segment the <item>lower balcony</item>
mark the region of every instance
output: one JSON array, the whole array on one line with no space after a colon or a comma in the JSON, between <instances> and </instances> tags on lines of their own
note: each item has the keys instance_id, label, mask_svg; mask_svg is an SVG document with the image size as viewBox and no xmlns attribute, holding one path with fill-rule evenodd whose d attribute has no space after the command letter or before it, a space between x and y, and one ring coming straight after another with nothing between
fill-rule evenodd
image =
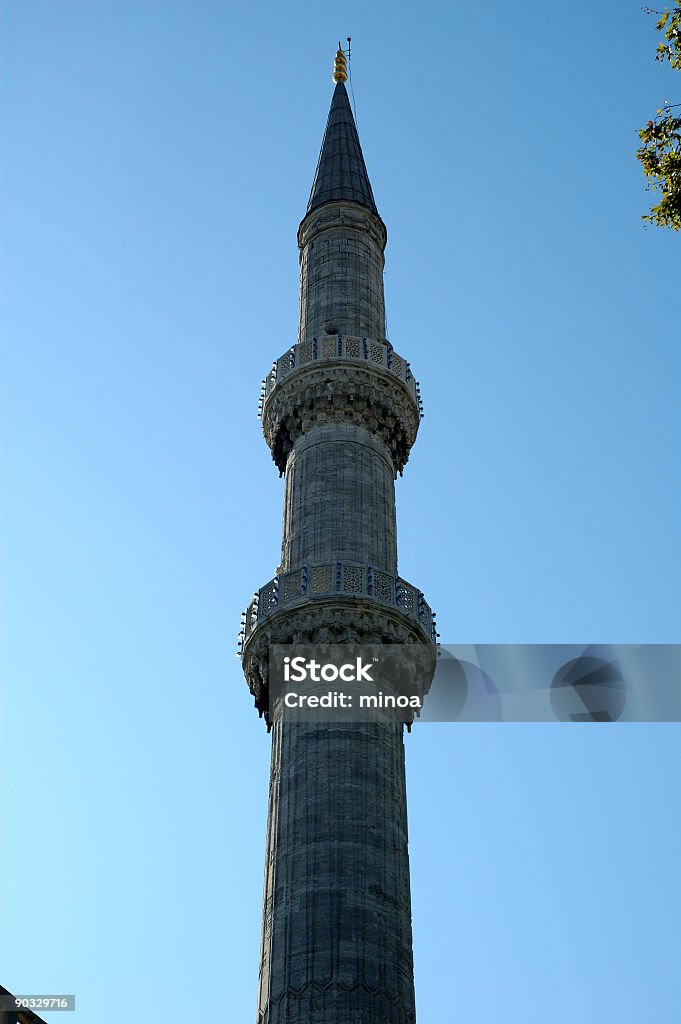
<instances>
[{"instance_id":1,"label":"lower balcony","mask_svg":"<svg viewBox=\"0 0 681 1024\"><path fill-rule=\"evenodd\" d=\"M239 655L246 642L259 625L278 612L294 605L306 603L310 598L327 598L335 596L365 598L398 609L419 624L423 633L435 644L437 636L434 616L422 592L400 577L377 569L370 565L337 561L313 566L304 565L299 569L276 576L257 592L244 613L239 641Z\"/></svg>"}]
</instances>

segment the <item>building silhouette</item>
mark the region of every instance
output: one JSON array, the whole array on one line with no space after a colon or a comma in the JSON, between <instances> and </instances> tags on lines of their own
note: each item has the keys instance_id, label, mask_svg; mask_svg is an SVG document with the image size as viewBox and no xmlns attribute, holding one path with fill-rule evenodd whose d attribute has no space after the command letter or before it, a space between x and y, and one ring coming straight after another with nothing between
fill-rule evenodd
<instances>
[{"instance_id":1,"label":"building silhouette","mask_svg":"<svg viewBox=\"0 0 681 1024\"><path fill-rule=\"evenodd\" d=\"M281 561L274 578L259 590L244 614L240 644L244 673L257 707L273 734L257 1024L412 1024L415 1018L403 733L403 720L328 723L287 721L270 698L271 645L373 644L410 646L422 653L421 688L426 691L435 663L435 625L422 592L398 576L394 483L407 461L421 418L419 388L408 362L386 340L383 276L386 229L377 211L346 89L346 59L339 45L334 68L335 88L308 206L297 233L300 252L300 302L298 342L278 359L263 383L260 409L264 434L285 485Z\"/></svg>"}]
</instances>

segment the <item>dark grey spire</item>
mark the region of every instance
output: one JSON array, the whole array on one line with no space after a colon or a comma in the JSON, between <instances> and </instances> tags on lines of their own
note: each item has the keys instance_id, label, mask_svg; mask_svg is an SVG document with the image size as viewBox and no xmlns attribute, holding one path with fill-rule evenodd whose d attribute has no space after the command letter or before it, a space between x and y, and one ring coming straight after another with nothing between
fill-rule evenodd
<instances>
[{"instance_id":1,"label":"dark grey spire","mask_svg":"<svg viewBox=\"0 0 681 1024\"><path fill-rule=\"evenodd\" d=\"M307 209L307 213L329 201L346 200L355 202L378 214L367 172L346 88L343 81L338 81L334 92L316 172Z\"/></svg>"}]
</instances>

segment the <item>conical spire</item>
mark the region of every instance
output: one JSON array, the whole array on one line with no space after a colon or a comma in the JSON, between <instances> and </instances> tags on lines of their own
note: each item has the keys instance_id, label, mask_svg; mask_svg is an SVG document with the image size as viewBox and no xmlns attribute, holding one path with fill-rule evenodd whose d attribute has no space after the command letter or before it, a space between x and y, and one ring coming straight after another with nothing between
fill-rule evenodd
<instances>
[{"instance_id":1,"label":"conical spire","mask_svg":"<svg viewBox=\"0 0 681 1024\"><path fill-rule=\"evenodd\" d=\"M366 207L374 214L378 214L367 172L349 100L343 78L339 75L337 79L316 172L307 209L307 213L327 202L339 200L349 200Z\"/></svg>"}]
</instances>

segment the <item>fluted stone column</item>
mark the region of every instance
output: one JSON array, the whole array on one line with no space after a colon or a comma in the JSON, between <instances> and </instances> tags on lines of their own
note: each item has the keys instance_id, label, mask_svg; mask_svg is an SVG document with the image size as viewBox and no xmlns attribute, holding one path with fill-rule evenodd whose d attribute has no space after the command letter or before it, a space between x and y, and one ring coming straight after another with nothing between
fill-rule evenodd
<instances>
[{"instance_id":1,"label":"fluted stone column","mask_svg":"<svg viewBox=\"0 0 681 1024\"><path fill-rule=\"evenodd\" d=\"M378 437L351 423L318 426L296 441L287 461L281 568L285 571L305 563L314 564L340 559L370 564L396 573L397 559L394 484L394 468L389 450Z\"/></svg>"},{"instance_id":2,"label":"fluted stone column","mask_svg":"<svg viewBox=\"0 0 681 1024\"><path fill-rule=\"evenodd\" d=\"M335 1024L354 1021L374 1024L409 1024L415 1020L404 760L401 725L354 724L333 726L276 722L273 727L272 766L258 1019L274 1024Z\"/></svg>"},{"instance_id":3,"label":"fluted stone column","mask_svg":"<svg viewBox=\"0 0 681 1024\"><path fill-rule=\"evenodd\" d=\"M412 643L427 651L431 675L435 650L430 610L421 592L398 577L394 482L407 460L418 429L421 399L409 365L386 341L382 270L386 233L375 206L342 78L337 84L308 210L299 230L301 276L298 344L280 358L264 383L261 411L265 436L285 484L281 563L274 579L260 589L244 616L242 666L256 704L273 734L257 1024L413 1024L415 1019L403 731L402 722L321 724L284 721L269 704L269 648L272 643Z\"/></svg>"}]
</instances>

